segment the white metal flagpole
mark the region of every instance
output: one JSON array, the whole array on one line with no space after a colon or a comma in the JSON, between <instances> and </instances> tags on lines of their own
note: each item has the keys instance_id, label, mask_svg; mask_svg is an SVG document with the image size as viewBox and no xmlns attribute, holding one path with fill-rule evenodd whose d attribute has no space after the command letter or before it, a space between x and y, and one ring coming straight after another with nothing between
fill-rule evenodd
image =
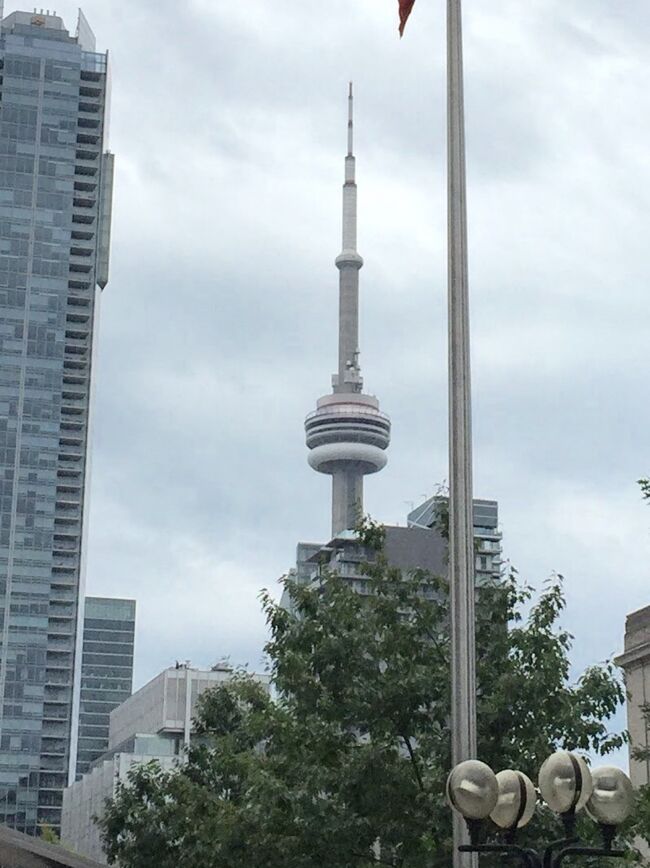
<instances>
[{"instance_id":1,"label":"white metal flagpole","mask_svg":"<svg viewBox=\"0 0 650 868\"><path fill-rule=\"evenodd\" d=\"M475 627L474 602L474 559L471 420L471 384L469 316L465 147L461 0L447 0L448 238L449 413L450 499L449 531L451 619L452 765L476 756ZM476 864L475 857L458 854L458 845L468 842L464 819L454 811L454 867Z\"/></svg>"},{"instance_id":2,"label":"white metal flagpole","mask_svg":"<svg viewBox=\"0 0 650 868\"><path fill-rule=\"evenodd\" d=\"M473 520L470 345L468 279L466 183L461 0L447 0L447 121L448 143L448 319L449 341L449 452L450 470L449 561L451 624L451 689L452 697L451 720L452 766L476 756L475 599L475 566ZM454 811L454 844L453 863L456 868L478 865L476 855L460 854L457 847L468 842L468 833L461 815ZM400 34L401 36L416 0L399 0Z\"/></svg>"}]
</instances>

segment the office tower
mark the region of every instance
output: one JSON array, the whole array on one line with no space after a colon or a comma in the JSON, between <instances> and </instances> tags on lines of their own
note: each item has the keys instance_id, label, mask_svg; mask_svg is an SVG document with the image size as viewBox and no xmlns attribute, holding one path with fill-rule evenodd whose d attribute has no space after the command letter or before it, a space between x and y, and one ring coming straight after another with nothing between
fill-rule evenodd
<instances>
[{"instance_id":1,"label":"office tower","mask_svg":"<svg viewBox=\"0 0 650 868\"><path fill-rule=\"evenodd\" d=\"M88 596L85 601L79 721L76 772L77 779L87 771L92 762L107 750L109 737L109 722L110 712L125 701L132 693L135 621L136 604L134 600L94 597Z\"/></svg>"},{"instance_id":2,"label":"office tower","mask_svg":"<svg viewBox=\"0 0 650 868\"><path fill-rule=\"evenodd\" d=\"M316 410L308 415L304 424L311 468L332 476L332 536L354 528L363 512L363 476L381 470L386 464L386 450L390 441L390 421L388 416L380 411L378 399L364 393L359 361L359 272L364 262L357 250L357 194L355 160L353 153L353 92L349 84L348 147L345 162L345 182L343 188L343 217L342 250L336 260L339 276L339 350L338 371L332 378L333 394L319 398Z\"/></svg>"},{"instance_id":3,"label":"office tower","mask_svg":"<svg viewBox=\"0 0 650 868\"><path fill-rule=\"evenodd\" d=\"M236 672L226 664L218 664L209 669L196 669L185 663L166 669L111 712L108 750L95 761L87 772L64 792L62 827L62 842L77 852L105 863L99 830L92 818L103 813L106 799L114 797L117 783L125 780L132 766L156 760L163 770L170 770L182 759L184 747L190 744L193 729L192 722L198 699L204 691L228 682ZM269 675L261 674L252 676L269 690Z\"/></svg>"},{"instance_id":4,"label":"office tower","mask_svg":"<svg viewBox=\"0 0 650 868\"><path fill-rule=\"evenodd\" d=\"M57 15L17 11L2 19L0 36L0 822L35 835L41 822L59 827L62 791L75 768L83 599L91 379L100 291L107 284L113 156L105 152L108 102L108 56L96 51L94 35L80 12L76 35L70 35Z\"/></svg>"}]
</instances>

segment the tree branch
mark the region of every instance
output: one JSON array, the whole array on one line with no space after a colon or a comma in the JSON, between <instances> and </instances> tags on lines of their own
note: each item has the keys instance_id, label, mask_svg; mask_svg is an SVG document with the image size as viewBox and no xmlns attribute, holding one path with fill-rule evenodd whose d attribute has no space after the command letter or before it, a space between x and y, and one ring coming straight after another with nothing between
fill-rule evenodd
<instances>
[{"instance_id":1,"label":"tree branch","mask_svg":"<svg viewBox=\"0 0 650 868\"><path fill-rule=\"evenodd\" d=\"M357 858L362 859L366 859L373 862L374 864L381 865L389 866L389 868L396 868L396 863L393 861L387 861L383 859L372 854L366 854L353 851L351 855ZM402 864L403 860L401 860L399 864Z\"/></svg>"},{"instance_id":2,"label":"tree branch","mask_svg":"<svg viewBox=\"0 0 650 868\"><path fill-rule=\"evenodd\" d=\"M400 734L407 748L411 760L414 773L421 792L425 792L425 788L423 783L418 764L410 739L405 734Z\"/></svg>"}]
</instances>

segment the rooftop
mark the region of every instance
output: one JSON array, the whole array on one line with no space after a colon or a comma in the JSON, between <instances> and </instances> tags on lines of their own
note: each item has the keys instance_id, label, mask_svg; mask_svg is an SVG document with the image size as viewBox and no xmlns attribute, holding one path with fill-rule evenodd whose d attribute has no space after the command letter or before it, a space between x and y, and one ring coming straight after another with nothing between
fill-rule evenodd
<instances>
[{"instance_id":1,"label":"rooftop","mask_svg":"<svg viewBox=\"0 0 650 868\"><path fill-rule=\"evenodd\" d=\"M61 846L49 844L37 838L32 837L0 825L0 864L15 868L102 868L101 864L94 860L74 854Z\"/></svg>"},{"instance_id":2,"label":"rooftop","mask_svg":"<svg viewBox=\"0 0 650 868\"><path fill-rule=\"evenodd\" d=\"M2 31L6 33L24 33L28 31L41 31L44 38L75 42L79 44L84 51L91 52L96 52L96 40L93 32L81 9L79 11L76 31L74 36L71 36L62 19L55 11L34 7L32 12L17 10L3 17L3 0L0 0L0 17L2 21Z\"/></svg>"}]
</instances>

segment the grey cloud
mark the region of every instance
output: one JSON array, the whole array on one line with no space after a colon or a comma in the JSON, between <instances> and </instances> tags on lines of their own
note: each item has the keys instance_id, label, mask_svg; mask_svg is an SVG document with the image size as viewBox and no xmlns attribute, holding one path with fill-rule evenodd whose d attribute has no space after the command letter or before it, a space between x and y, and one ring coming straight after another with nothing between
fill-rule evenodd
<instances>
[{"instance_id":1,"label":"grey cloud","mask_svg":"<svg viewBox=\"0 0 650 868\"><path fill-rule=\"evenodd\" d=\"M340 192L345 134L345 83L356 80L362 271L362 363L368 389L376 393L395 421L389 466L367 484L367 507L378 519L403 522L408 506L446 477L444 24L439 5L420 0L404 41L396 40L396 2L371 0L278 0L111 3L88 0L83 9L113 58L112 144L118 164L111 282L104 294L98 368L89 578L92 592L131 594L139 598L138 681L180 656L207 663L225 654L258 667L266 632L256 594L291 565L297 539L323 539L328 531L329 481L308 469L303 441L302 419L328 387L335 362L336 272L332 264L340 243ZM576 663L600 659L621 647L625 611L647 602L648 519L633 484L647 468L649 322L647 260L649 9L642 2L499 0L489 4L465 4L477 493L500 500L507 552L526 578L539 582L554 568L566 573L570 604L565 623L577 634ZM73 4L65 0L58 10L73 22Z\"/></svg>"}]
</instances>

